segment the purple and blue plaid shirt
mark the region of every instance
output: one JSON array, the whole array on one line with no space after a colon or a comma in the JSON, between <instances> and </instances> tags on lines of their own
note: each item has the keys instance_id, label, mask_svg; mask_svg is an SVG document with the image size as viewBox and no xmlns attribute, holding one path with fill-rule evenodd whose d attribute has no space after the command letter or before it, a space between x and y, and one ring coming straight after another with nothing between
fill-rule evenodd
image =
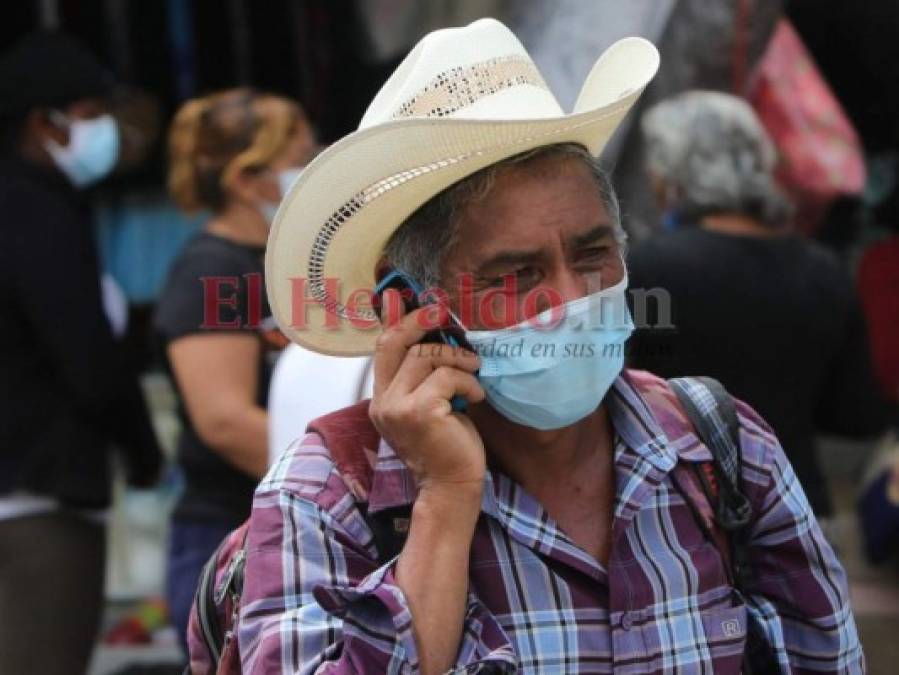
<instances>
[{"instance_id":1,"label":"purple and blue plaid shirt","mask_svg":"<svg viewBox=\"0 0 899 675\"><path fill-rule=\"evenodd\" d=\"M491 664L500 672L545 673L740 673L749 611L761 619L784 672L864 673L864 661L848 599L846 576L817 524L793 472L770 428L748 406L738 404L743 458L744 492L754 508L748 552L753 578L745 598L732 590L720 552L703 532L670 475L677 462L707 462L712 456L684 421L665 382L637 371L625 371L605 400L616 434L616 497L610 558L606 568L576 546L528 492L500 472L488 472L481 514L472 543L468 607L455 672L486 672ZM379 566L371 533L356 503L360 486L348 484L337 471L320 437L311 433L286 452L257 489L248 539L248 558L238 637L244 673L416 673L419 665L409 608L394 578L394 562ZM415 494L412 477L383 441L372 459L376 466L368 500L371 512L411 503Z\"/></svg>"}]
</instances>

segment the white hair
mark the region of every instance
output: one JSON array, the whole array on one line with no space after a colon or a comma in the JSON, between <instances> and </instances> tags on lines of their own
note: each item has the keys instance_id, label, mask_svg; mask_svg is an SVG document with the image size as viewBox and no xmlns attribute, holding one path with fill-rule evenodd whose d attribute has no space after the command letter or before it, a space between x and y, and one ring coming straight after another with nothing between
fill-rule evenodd
<instances>
[{"instance_id":1,"label":"white hair","mask_svg":"<svg viewBox=\"0 0 899 675\"><path fill-rule=\"evenodd\" d=\"M784 224L790 213L790 204L775 182L773 174L777 159L775 147L750 106L743 99L723 93L704 91L691 91L663 101L650 108L643 116L641 124L646 143L648 169L663 182L670 193L671 206L684 218L696 219L710 213L737 213L747 215L773 226Z\"/></svg>"}]
</instances>

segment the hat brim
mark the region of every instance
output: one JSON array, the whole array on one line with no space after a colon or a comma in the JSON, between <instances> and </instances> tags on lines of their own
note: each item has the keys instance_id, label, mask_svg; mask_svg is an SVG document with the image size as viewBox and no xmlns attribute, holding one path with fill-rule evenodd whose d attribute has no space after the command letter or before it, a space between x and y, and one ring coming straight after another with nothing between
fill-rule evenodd
<instances>
[{"instance_id":1,"label":"hat brim","mask_svg":"<svg viewBox=\"0 0 899 675\"><path fill-rule=\"evenodd\" d=\"M354 132L331 146L309 165L285 197L273 222L266 253L266 285L272 313L285 334L293 341L316 352L338 356L358 356L372 353L381 328L374 322L365 321L368 304L365 294L375 287L375 269L389 238L411 213L447 187L485 167L534 148L561 143L579 143L597 157L658 68L658 54L652 44L638 37L618 42L600 57L584 84L573 114L552 118L504 120L417 118L396 120ZM320 276L327 280L329 291L337 288L341 304L354 297L360 309L355 322L334 314L334 310L314 300L309 292Z\"/></svg>"}]
</instances>

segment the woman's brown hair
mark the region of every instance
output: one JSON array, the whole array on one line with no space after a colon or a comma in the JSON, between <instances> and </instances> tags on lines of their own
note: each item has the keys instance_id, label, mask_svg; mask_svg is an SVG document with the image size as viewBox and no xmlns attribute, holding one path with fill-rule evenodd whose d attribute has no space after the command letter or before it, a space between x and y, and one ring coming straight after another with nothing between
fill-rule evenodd
<instances>
[{"instance_id":1,"label":"woman's brown hair","mask_svg":"<svg viewBox=\"0 0 899 675\"><path fill-rule=\"evenodd\" d=\"M169 191L177 205L188 212L203 209L220 210L225 204L227 187L238 173L263 169L282 151L298 129L309 125L299 104L286 98L239 87L188 101L177 112L169 133Z\"/></svg>"}]
</instances>

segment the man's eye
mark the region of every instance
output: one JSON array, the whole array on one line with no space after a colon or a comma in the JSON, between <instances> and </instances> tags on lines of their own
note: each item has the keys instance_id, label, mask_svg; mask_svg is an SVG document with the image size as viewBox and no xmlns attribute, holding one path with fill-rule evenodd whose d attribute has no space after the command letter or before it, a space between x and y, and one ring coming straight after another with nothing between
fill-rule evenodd
<instances>
[{"instance_id":1,"label":"man's eye","mask_svg":"<svg viewBox=\"0 0 899 675\"><path fill-rule=\"evenodd\" d=\"M587 261L600 259L608 253L609 248L605 246L596 246L592 247L586 248L580 251L577 256L580 261Z\"/></svg>"},{"instance_id":2,"label":"man's eye","mask_svg":"<svg viewBox=\"0 0 899 675\"><path fill-rule=\"evenodd\" d=\"M513 285L517 279L517 273L508 273L489 280L488 286L493 287L501 287Z\"/></svg>"},{"instance_id":3,"label":"man's eye","mask_svg":"<svg viewBox=\"0 0 899 675\"><path fill-rule=\"evenodd\" d=\"M518 292L523 289L527 289L537 281L539 274L535 268L529 267L525 267L500 276L490 280L488 284L491 287L508 288L513 292Z\"/></svg>"}]
</instances>

